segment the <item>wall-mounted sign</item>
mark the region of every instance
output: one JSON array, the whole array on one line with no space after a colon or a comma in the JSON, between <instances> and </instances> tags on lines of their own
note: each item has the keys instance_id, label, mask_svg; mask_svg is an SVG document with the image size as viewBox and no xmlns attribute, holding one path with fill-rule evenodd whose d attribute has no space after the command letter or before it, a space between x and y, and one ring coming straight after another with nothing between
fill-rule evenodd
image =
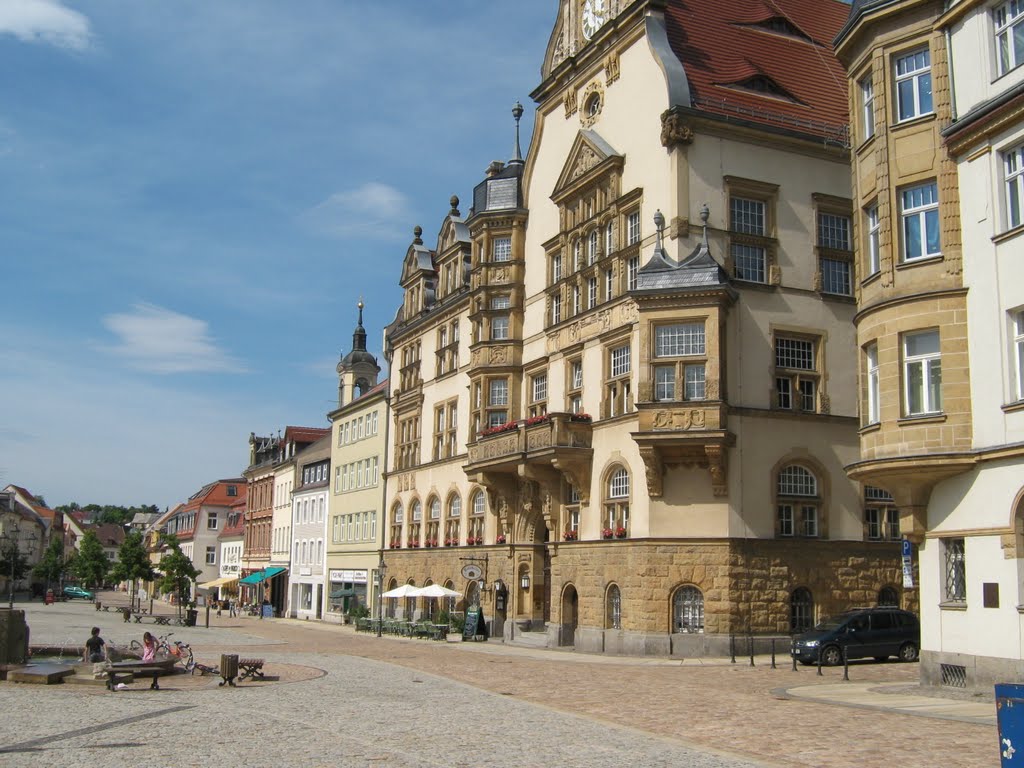
<instances>
[{"instance_id":1,"label":"wall-mounted sign","mask_svg":"<svg viewBox=\"0 0 1024 768\"><path fill-rule=\"evenodd\" d=\"M461 575L468 580L475 580L480 579L483 574L482 568L478 565L470 563L464 566L461 571Z\"/></svg>"},{"instance_id":2,"label":"wall-mounted sign","mask_svg":"<svg viewBox=\"0 0 1024 768\"><path fill-rule=\"evenodd\" d=\"M334 582L359 583L364 584L368 582L367 576L368 570L337 570L333 569L329 571L329 581Z\"/></svg>"}]
</instances>

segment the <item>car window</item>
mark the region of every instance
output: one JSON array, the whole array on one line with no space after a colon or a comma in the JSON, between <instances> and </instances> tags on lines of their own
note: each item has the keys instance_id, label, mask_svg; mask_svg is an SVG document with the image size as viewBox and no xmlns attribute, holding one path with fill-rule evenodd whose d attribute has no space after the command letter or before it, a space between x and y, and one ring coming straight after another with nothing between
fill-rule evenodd
<instances>
[{"instance_id":1,"label":"car window","mask_svg":"<svg viewBox=\"0 0 1024 768\"><path fill-rule=\"evenodd\" d=\"M850 619L850 614L840 614L840 615L829 617L819 622L813 629L821 631L838 629L844 625Z\"/></svg>"},{"instance_id":2,"label":"car window","mask_svg":"<svg viewBox=\"0 0 1024 768\"><path fill-rule=\"evenodd\" d=\"M890 629L894 626L893 615L885 612L872 614L871 619L872 628L874 629L885 630Z\"/></svg>"},{"instance_id":3,"label":"car window","mask_svg":"<svg viewBox=\"0 0 1024 768\"><path fill-rule=\"evenodd\" d=\"M850 622L850 630L864 630L868 628L868 617L865 615L861 615L853 618Z\"/></svg>"}]
</instances>

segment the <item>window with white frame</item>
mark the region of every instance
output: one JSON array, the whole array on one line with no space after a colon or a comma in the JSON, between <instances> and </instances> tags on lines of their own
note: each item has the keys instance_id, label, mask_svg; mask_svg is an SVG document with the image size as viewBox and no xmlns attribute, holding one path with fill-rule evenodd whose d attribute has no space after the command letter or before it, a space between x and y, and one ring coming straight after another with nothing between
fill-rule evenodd
<instances>
[{"instance_id":1,"label":"window with white frame","mask_svg":"<svg viewBox=\"0 0 1024 768\"><path fill-rule=\"evenodd\" d=\"M627 264L627 290L635 290L637 285L637 279L640 262L639 256L633 256L628 259Z\"/></svg>"},{"instance_id":2,"label":"window with white frame","mask_svg":"<svg viewBox=\"0 0 1024 768\"><path fill-rule=\"evenodd\" d=\"M604 509L604 527L603 536L608 537L626 538L629 533L629 512L630 478L627 470L623 467L618 467L611 474L607 482Z\"/></svg>"},{"instance_id":3,"label":"window with white frame","mask_svg":"<svg viewBox=\"0 0 1024 768\"><path fill-rule=\"evenodd\" d=\"M612 268L606 269L604 274L605 278L605 300L610 301L614 296L614 273Z\"/></svg>"},{"instance_id":4,"label":"window with white frame","mask_svg":"<svg viewBox=\"0 0 1024 768\"><path fill-rule=\"evenodd\" d=\"M704 629L704 597L700 590L693 586L685 586L675 591L673 598L673 633L702 633Z\"/></svg>"},{"instance_id":5,"label":"window with white frame","mask_svg":"<svg viewBox=\"0 0 1024 768\"><path fill-rule=\"evenodd\" d=\"M209 512L207 518L207 530L216 530L218 527L218 514L215 512Z\"/></svg>"},{"instance_id":6,"label":"window with white frame","mask_svg":"<svg viewBox=\"0 0 1024 768\"><path fill-rule=\"evenodd\" d=\"M654 383L654 395L656 401L687 400L701 400L705 398L705 361L696 359L706 354L705 328L704 322L687 322L655 326L653 363ZM679 391L676 384L683 381L683 388Z\"/></svg>"},{"instance_id":7,"label":"window with white frame","mask_svg":"<svg viewBox=\"0 0 1024 768\"><path fill-rule=\"evenodd\" d=\"M510 237L498 237L493 240L493 261L498 262L503 262L510 261L512 250Z\"/></svg>"},{"instance_id":8,"label":"window with white frame","mask_svg":"<svg viewBox=\"0 0 1024 768\"><path fill-rule=\"evenodd\" d=\"M500 315L491 317L491 340L507 340L509 337L509 317L505 315Z\"/></svg>"},{"instance_id":9,"label":"window with white frame","mask_svg":"<svg viewBox=\"0 0 1024 768\"><path fill-rule=\"evenodd\" d=\"M608 376L605 383L605 395L604 410L606 416L613 417L625 413L631 405L630 384L629 378L631 369L631 348L629 344L613 347L608 352Z\"/></svg>"},{"instance_id":10,"label":"window with white frame","mask_svg":"<svg viewBox=\"0 0 1024 768\"><path fill-rule=\"evenodd\" d=\"M817 353L818 339L779 335L775 339L775 404L777 408L813 413L818 411L818 386L820 378L820 372L817 367L817 361L819 357Z\"/></svg>"},{"instance_id":11,"label":"window with white frame","mask_svg":"<svg viewBox=\"0 0 1024 768\"><path fill-rule=\"evenodd\" d=\"M820 250L821 291L825 293L847 296L852 295L852 252L850 242L850 216L827 212L818 212L818 246Z\"/></svg>"},{"instance_id":12,"label":"window with white frame","mask_svg":"<svg viewBox=\"0 0 1024 768\"><path fill-rule=\"evenodd\" d=\"M932 84L930 66L930 53L927 47L898 57L895 60L897 112L898 121L902 122L933 112L932 95Z\"/></svg>"},{"instance_id":13,"label":"window with white frame","mask_svg":"<svg viewBox=\"0 0 1024 768\"><path fill-rule=\"evenodd\" d=\"M903 239L903 256L905 262L939 255L941 251L937 184L933 181L928 183L901 190L901 212Z\"/></svg>"},{"instance_id":14,"label":"window with white frame","mask_svg":"<svg viewBox=\"0 0 1024 768\"><path fill-rule=\"evenodd\" d=\"M560 253L557 253L551 256L551 278L553 284L562 279L562 257Z\"/></svg>"},{"instance_id":15,"label":"window with white frame","mask_svg":"<svg viewBox=\"0 0 1024 768\"><path fill-rule=\"evenodd\" d=\"M576 315L580 314L582 307L582 293L580 285L573 285L573 314Z\"/></svg>"},{"instance_id":16,"label":"window with white frame","mask_svg":"<svg viewBox=\"0 0 1024 768\"><path fill-rule=\"evenodd\" d=\"M205 553L205 565L216 565L217 557L217 550L216 546L207 546Z\"/></svg>"},{"instance_id":17,"label":"window with white frame","mask_svg":"<svg viewBox=\"0 0 1024 768\"><path fill-rule=\"evenodd\" d=\"M880 420L880 391L879 382L878 349L877 343L870 343L865 348L865 377L867 406L866 413L866 424L877 424Z\"/></svg>"},{"instance_id":18,"label":"window with white frame","mask_svg":"<svg viewBox=\"0 0 1024 768\"><path fill-rule=\"evenodd\" d=\"M865 535L870 540L883 540L896 541L900 540L899 514L892 496L886 490L872 486L865 486L864 492L865 514Z\"/></svg>"},{"instance_id":19,"label":"window with white frame","mask_svg":"<svg viewBox=\"0 0 1024 768\"><path fill-rule=\"evenodd\" d=\"M948 538L943 540L944 548L945 570L944 596L946 602L966 602L966 579L965 538Z\"/></svg>"},{"instance_id":20,"label":"window with white frame","mask_svg":"<svg viewBox=\"0 0 1024 768\"><path fill-rule=\"evenodd\" d=\"M473 496L471 515L468 525L467 538L467 544L477 544L483 542L484 521L484 517L486 509L486 500L483 492L479 491Z\"/></svg>"},{"instance_id":21,"label":"window with white frame","mask_svg":"<svg viewBox=\"0 0 1024 768\"><path fill-rule=\"evenodd\" d=\"M572 540L578 538L580 521L580 505L581 501L577 489L571 485L567 485L566 501L565 508L565 529L562 536L567 540Z\"/></svg>"},{"instance_id":22,"label":"window with white frame","mask_svg":"<svg viewBox=\"0 0 1024 768\"><path fill-rule=\"evenodd\" d=\"M777 507L777 535L784 537L800 536L810 538L818 537L820 533L818 481L814 474L801 465L793 464L785 467L778 474L776 487Z\"/></svg>"},{"instance_id":23,"label":"window with white frame","mask_svg":"<svg viewBox=\"0 0 1024 768\"><path fill-rule=\"evenodd\" d=\"M613 224L610 220L605 227L605 240L604 251L605 255L611 254L613 251Z\"/></svg>"},{"instance_id":24,"label":"window with white frame","mask_svg":"<svg viewBox=\"0 0 1024 768\"><path fill-rule=\"evenodd\" d=\"M875 132L875 116L874 93L872 75L870 72L858 82L858 87L860 92L861 108L861 128L862 132L861 139L865 141L873 136Z\"/></svg>"},{"instance_id":25,"label":"window with white frame","mask_svg":"<svg viewBox=\"0 0 1024 768\"><path fill-rule=\"evenodd\" d=\"M589 233L587 240L587 264L589 265L594 263L598 257L598 244L599 236L597 230L595 229Z\"/></svg>"},{"instance_id":26,"label":"window with white frame","mask_svg":"<svg viewBox=\"0 0 1024 768\"><path fill-rule=\"evenodd\" d=\"M1015 380L1014 384L1017 401L1024 400L1024 310L1017 310L1012 313L1013 349L1012 358L1015 364Z\"/></svg>"},{"instance_id":27,"label":"window with white frame","mask_svg":"<svg viewBox=\"0 0 1024 768\"><path fill-rule=\"evenodd\" d=\"M587 281L587 309L593 309L597 303L597 277L590 277Z\"/></svg>"},{"instance_id":28,"label":"window with white frame","mask_svg":"<svg viewBox=\"0 0 1024 768\"><path fill-rule=\"evenodd\" d=\"M1010 0L996 7L993 11L998 68L999 74L1002 75L1024 63L1024 0Z\"/></svg>"},{"instance_id":29,"label":"window with white frame","mask_svg":"<svg viewBox=\"0 0 1024 768\"><path fill-rule=\"evenodd\" d=\"M747 242L734 238L730 245L735 277L740 280L762 283L766 282L766 249L756 242ZM763 201L734 196L730 197L730 231L741 235L766 236L766 206Z\"/></svg>"},{"instance_id":30,"label":"window with white frame","mask_svg":"<svg viewBox=\"0 0 1024 768\"><path fill-rule=\"evenodd\" d=\"M582 413L582 405L583 369L582 360L577 358L569 361L567 368L567 379L566 386L567 400L566 407L569 412L574 413Z\"/></svg>"},{"instance_id":31,"label":"window with white frame","mask_svg":"<svg viewBox=\"0 0 1024 768\"><path fill-rule=\"evenodd\" d=\"M639 242L641 237L640 228L640 211L632 211L627 216L627 245L632 245Z\"/></svg>"},{"instance_id":32,"label":"window with white frame","mask_svg":"<svg viewBox=\"0 0 1024 768\"><path fill-rule=\"evenodd\" d=\"M546 405L548 386L548 381L547 372L542 372L531 377L531 391L530 416L538 416L546 413Z\"/></svg>"},{"instance_id":33,"label":"window with white frame","mask_svg":"<svg viewBox=\"0 0 1024 768\"><path fill-rule=\"evenodd\" d=\"M552 296L551 311L551 320L552 324L557 324L561 322L562 318L562 298L560 293L557 293Z\"/></svg>"},{"instance_id":34,"label":"window with white frame","mask_svg":"<svg viewBox=\"0 0 1024 768\"><path fill-rule=\"evenodd\" d=\"M1024 144L1003 153L1006 220L1007 229L1012 229L1024 224ZM1024 21L1020 26L1022 39L1024 37ZM1024 0L1021 1L1024 6Z\"/></svg>"},{"instance_id":35,"label":"window with white frame","mask_svg":"<svg viewBox=\"0 0 1024 768\"><path fill-rule=\"evenodd\" d=\"M878 204L874 202L865 209L866 234L867 272L868 276L876 274L880 271L880 224Z\"/></svg>"},{"instance_id":36,"label":"window with white frame","mask_svg":"<svg viewBox=\"0 0 1024 768\"><path fill-rule=\"evenodd\" d=\"M941 389L941 368L940 337L938 329L905 334L903 338L904 380L905 399L904 403L905 415L910 416L942 412Z\"/></svg>"}]
</instances>

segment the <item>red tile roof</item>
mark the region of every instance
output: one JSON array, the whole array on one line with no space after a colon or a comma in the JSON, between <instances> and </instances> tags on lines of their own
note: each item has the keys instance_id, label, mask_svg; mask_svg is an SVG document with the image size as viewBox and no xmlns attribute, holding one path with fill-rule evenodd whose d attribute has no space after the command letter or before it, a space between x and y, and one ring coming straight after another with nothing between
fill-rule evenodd
<instances>
[{"instance_id":1,"label":"red tile roof","mask_svg":"<svg viewBox=\"0 0 1024 768\"><path fill-rule=\"evenodd\" d=\"M667 31L672 49L685 67L695 108L720 115L845 141L845 127L848 123L845 71L833 53L832 42L849 15L850 6L838 0L721 0L712 4L702 0L669 0L665 11Z\"/></svg>"},{"instance_id":2,"label":"red tile roof","mask_svg":"<svg viewBox=\"0 0 1024 768\"><path fill-rule=\"evenodd\" d=\"M331 428L317 428L307 427L289 426L285 428L284 442L294 441L297 443L310 443L314 442L330 432Z\"/></svg>"},{"instance_id":3,"label":"red tile roof","mask_svg":"<svg viewBox=\"0 0 1024 768\"><path fill-rule=\"evenodd\" d=\"M203 487L200 491L193 495L183 508L190 511L204 505L221 506L230 506L240 499L244 502L247 492L247 481L243 478L231 478L212 482ZM228 495L228 486L235 486L236 495Z\"/></svg>"},{"instance_id":4,"label":"red tile roof","mask_svg":"<svg viewBox=\"0 0 1024 768\"><path fill-rule=\"evenodd\" d=\"M354 401L363 398L368 397L383 390L387 389L389 383L389 379L385 379L373 387L357 397Z\"/></svg>"}]
</instances>

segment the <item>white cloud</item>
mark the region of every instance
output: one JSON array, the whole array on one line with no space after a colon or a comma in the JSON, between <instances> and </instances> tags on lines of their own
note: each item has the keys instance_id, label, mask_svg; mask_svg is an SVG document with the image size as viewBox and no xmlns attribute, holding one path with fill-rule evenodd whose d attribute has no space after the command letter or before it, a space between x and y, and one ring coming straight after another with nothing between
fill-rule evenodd
<instances>
[{"instance_id":1,"label":"white cloud","mask_svg":"<svg viewBox=\"0 0 1024 768\"><path fill-rule=\"evenodd\" d=\"M25 42L50 44L62 48L81 51L90 47L92 39L88 18L82 14L66 7L58 0L3 0L0 4L0 34L10 34Z\"/></svg>"},{"instance_id":2,"label":"white cloud","mask_svg":"<svg viewBox=\"0 0 1024 768\"><path fill-rule=\"evenodd\" d=\"M138 369L156 373L217 372L244 372L244 368L215 345L208 332L208 324L204 321L154 305L138 304L133 306L132 312L111 314L103 318L103 324L119 338L120 343L110 347L104 347L105 351L128 360L129 364Z\"/></svg>"},{"instance_id":3,"label":"white cloud","mask_svg":"<svg viewBox=\"0 0 1024 768\"><path fill-rule=\"evenodd\" d=\"M410 240L408 223L409 211L408 199L401 191L388 185L376 182L369 182L356 189L334 193L320 203L300 215L300 220L307 228L332 236L359 236L373 239L392 240Z\"/></svg>"}]
</instances>

